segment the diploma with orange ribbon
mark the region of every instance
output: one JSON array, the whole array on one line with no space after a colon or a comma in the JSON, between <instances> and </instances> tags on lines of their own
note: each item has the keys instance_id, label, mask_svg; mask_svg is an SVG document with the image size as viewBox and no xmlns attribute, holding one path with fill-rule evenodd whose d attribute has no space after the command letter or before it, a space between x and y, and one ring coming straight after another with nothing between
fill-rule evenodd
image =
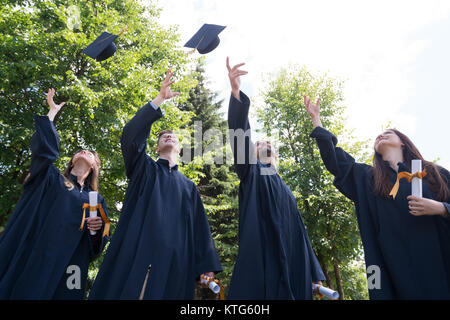
<instances>
[{"instance_id":1,"label":"diploma with orange ribbon","mask_svg":"<svg viewBox=\"0 0 450 320\"><path fill-rule=\"evenodd\" d=\"M80 227L80 231L82 231L84 227L85 220L86 214L86 209L88 209L89 207L90 213L90 217L97 216L97 209L98 209L105 224L104 228L103 237L105 236L105 235L109 237L110 223L110 221L106 215L102 206L101 203L96 204L98 205L92 206L88 203L84 203L82 209L83 209L83 213L82 220ZM94 233L91 232L91 234L96 234L94 230ZM95 196L93 193L92 197L94 198ZM91 201L91 194L90 196L90 203Z\"/></svg>"},{"instance_id":2,"label":"diploma with orange ribbon","mask_svg":"<svg viewBox=\"0 0 450 320\"><path fill-rule=\"evenodd\" d=\"M202 283L208 286L215 294L219 294L220 300L224 300L224 291L222 286L219 281L219 280L216 279L212 280L212 278L205 275L202 275L200 280L201 282Z\"/></svg>"},{"instance_id":3,"label":"diploma with orange ribbon","mask_svg":"<svg viewBox=\"0 0 450 320\"><path fill-rule=\"evenodd\" d=\"M395 200L399 187L399 183L400 179L405 178L408 182L412 182L412 195L418 197L422 197L422 180L427 174L425 170L422 171L422 165L421 160L412 160L412 164L411 168L413 173L406 172L402 172L398 173L396 182L389 195L391 195Z\"/></svg>"},{"instance_id":4,"label":"diploma with orange ribbon","mask_svg":"<svg viewBox=\"0 0 450 320\"><path fill-rule=\"evenodd\" d=\"M323 296L325 296L331 299L336 300L339 298L339 293L333 290L318 284L313 284L313 293L317 295L320 298L318 299L322 299Z\"/></svg>"}]
</instances>

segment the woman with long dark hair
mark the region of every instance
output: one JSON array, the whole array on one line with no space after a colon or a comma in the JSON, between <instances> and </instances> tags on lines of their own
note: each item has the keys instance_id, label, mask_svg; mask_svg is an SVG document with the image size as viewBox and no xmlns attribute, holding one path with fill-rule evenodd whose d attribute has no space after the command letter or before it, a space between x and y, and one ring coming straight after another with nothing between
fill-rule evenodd
<instances>
[{"instance_id":1,"label":"woman with long dark hair","mask_svg":"<svg viewBox=\"0 0 450 320\"><path fill-rule=\"evenodd\" d=\"M97 191L100 164L100 160L96 151L82 150L75 153L62 175L53 163L59 157L59 144L60 140L53 123L54 118L64 104L55 104L53 100L55 89L49 89L47 99L50 109L47 116L35 116L36 131L31 140L32 160L29 174L25 180L23 193L0 239L0 299L83 299L85 290L89 263L101 253L108 238L109 224L106 214L106 205L102 196L98 195L99 213L97 218L86 218L89 200L88 191ZM90 231L96 231L93 236Z\"/></svg>"},{"instance_id":2,"label":"woman with long dark hair","mask_svg":"<svg viewBox=\"0 0 450 320\"><path fill-rule=\"evenodd\" d=\"M320 119L320 99L315 105L305 96L304 101L307 111L310 115L314 126L311 136L316 139L325 166L335 176L334 186L355 203L357 219L363 244L368 278L369 295L371 299L450 299L450 172L431 162L424 160L421 154L408 137L395 129L388 129L375 139L373 162L372 166L355 162L353 157L337 146L337 138L330 132L323 128ZM422 176L423 186L423 198L411 196L411 184L405 179L400 179L398 191L394 197L390 195L400 172L411 172L411 163L412 159L421 159L426 174Z\"/></svg>"}]
</instances>

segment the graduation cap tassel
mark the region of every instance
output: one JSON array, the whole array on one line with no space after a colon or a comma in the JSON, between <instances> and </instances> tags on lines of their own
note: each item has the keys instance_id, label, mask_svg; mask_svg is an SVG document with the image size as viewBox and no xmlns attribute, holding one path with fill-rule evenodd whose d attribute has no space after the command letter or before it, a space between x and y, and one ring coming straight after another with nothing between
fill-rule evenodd
<instances>
[{"instance_id":1,"label":"graduation cap tassel","mask_svg":"<svg viewBox=\"0 0 450 320\"><path fill-rule=\"evenodd\" d=\"M203 35L194 49L188 52L188 55L190 55L194 53L198 50L198 48L205 36L206 35Z\"/></svg>"}]
</instances>

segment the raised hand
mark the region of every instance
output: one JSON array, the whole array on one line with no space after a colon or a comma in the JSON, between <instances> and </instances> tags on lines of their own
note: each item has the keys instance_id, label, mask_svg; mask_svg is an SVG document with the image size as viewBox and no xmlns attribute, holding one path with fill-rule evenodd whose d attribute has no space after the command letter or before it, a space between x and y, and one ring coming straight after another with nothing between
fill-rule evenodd
<instances>
[{"instance_id":1,"label":"raised hand","mask_svg":"<svg viewBox=\"0 0 450 320\"><path fill-rule=\"evenodd\" d=\"M249 72L242 70L238 69L246 63L241 63L236 65L231 68L229 62L229 57L227 57L226 62L226 66L228 70L228 74L230 81L233 96L240 101L239 97L240 85L241 85L240 76L243 75L247 74Z\"/></svg>"},{"instance_id":2,"label":"raised hand","mask_svg":"<svg viewBox=\"0 0 450 320\"><path fill-rule=\"evenodd\" d=\"M176 81L172 81L171 79L173 75L173 73L169 68L167 72L166 71L166 76L161 86L161 87L160 91L158 95L153 101L154 104L159 107L164 101L180 94L179 92L172 92L170 86Z\"/></svg>"},{"instance_id":3,"label":"raised hand","mask_svg":"<svg viewBox=\"0 0 450 320\"><path fill-rule=\"evenodd\" d=\"M306 109L312 120L314 128L318 126L322 126L320 119L320 98L318 99L317 100L316 104L313 104L310 99L305 96L307 95L304 95L304 102Z\"/></svg>"},{"instance_id":4,"label":"raised hand","mask_svg":"<svg viewBox=\"0 0 450 320\"><path fill-rule=\"evenodd\" d=\"M47 97L47 102L50 108L49 111L48 116L51 121L53 121L56 115L65 104L65 102L63 102L60 104L56 104L53 99L53 98L55 94L55 90L56 89L52 88L48 90Z\"/></svg>"}]
</instances>

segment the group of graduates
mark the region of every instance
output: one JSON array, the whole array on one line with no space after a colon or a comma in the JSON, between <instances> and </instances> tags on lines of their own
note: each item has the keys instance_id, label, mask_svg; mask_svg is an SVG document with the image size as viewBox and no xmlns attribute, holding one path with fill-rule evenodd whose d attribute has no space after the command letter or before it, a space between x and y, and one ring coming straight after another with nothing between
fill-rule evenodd
<instances>
[{"instance_id":1,"label":"group of graduates","mask_svg":"<svg viewBox=\"0 0 450 320\"><path fill-rule=\"evenodd\" d=\"M171 90L173 72L168 70L157 97L142 107L124 127L121 138L121 145L128 183L120 218L88 297L94 299L193 299L195 283L202 277L212 281L222 269L199 192L195 184L178 171L177 158L181 150L177 137L170 129L159 132L156 149L158 160L152 159L146 152L147 142L153 123L162 117L161 103L179 94ZM314 127L310 137L315 139L325 166L333 175L336 188L355 203L358 223L363 244L366 266L379 266L381 285L369 289L370 299L450 299L450 172L431 162L425 161L410 139L395 129L386 130L375 139L373 166L355 162L353 157L337 146L337 138L323 127L320 120L320 99L315 104L305 96L303 101ZM55 91L50 89L46 98L50 109L47 116L35 116L36 131L31 139L32 161L22 195L0 239L0 299L84 299L89 264L100 255L109 239L109 224L105 200L99 195L99 209L105 212L96 217L85 217L90 191L98 191L100 162L96 151L82 150L74 154L65 171L61 174L54 164L59 155L60 140L53 123L54 118L64 104L55 104L53 98ZM240 69L243 63L231 67L228 58L226 64L231 87L228 115L229 130L246 132L244 139L233 135L231 142L235 162L234 167L239 178L239 249L228 293L228 299L313 299L313 283L321 285L325 278L312 247L294 196L277 172L276 163L278 155L269 141L252 142L248 114L251 100L240 90L240 77L248 73ZM426 173L423 178L423 198L410 196L411 184L405 180L398 180L398 172L410 172L411 159L422 159ZM71 286L73 265L79 268L81 286ZM399 190L394 198L388 194L397 181Z\"/></svg>"}]
</instances>

